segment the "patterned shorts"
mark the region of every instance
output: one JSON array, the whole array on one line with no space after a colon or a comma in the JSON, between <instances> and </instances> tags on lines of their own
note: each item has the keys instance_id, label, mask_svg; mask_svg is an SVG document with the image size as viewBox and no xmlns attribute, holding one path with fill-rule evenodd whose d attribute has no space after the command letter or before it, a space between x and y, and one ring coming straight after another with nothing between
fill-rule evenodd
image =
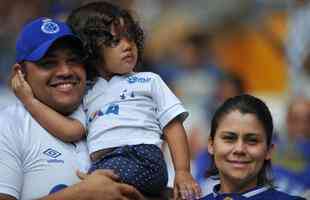
<instances>
[{"instance_id":1,"label":"patterned shorts","mask_svg":"<svg viewBox=\"0 0 310 200\"><path fill-rule=\"evenodd\" d=\"M168 179L167 169L166 164L164 160L163 154L159 147L155 145L147 144L142 144L136 145L118 147L114 150L106 155L101 159L93 163L89 171L89 173L97 169L112 169L115 173L119 175L120 179L125 183L132 185L145 195L155 196L159 194L166 186Z\"/></svg>"}]
</instances>

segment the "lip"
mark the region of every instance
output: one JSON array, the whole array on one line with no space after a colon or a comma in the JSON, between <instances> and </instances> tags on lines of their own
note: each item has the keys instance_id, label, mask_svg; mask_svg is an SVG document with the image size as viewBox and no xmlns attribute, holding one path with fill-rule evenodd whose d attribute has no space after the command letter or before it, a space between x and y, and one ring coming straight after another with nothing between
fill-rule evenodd
<instances>
[{"instance_id":1,"label":"lip","mask_svg":"<svg viewBox=\"0 0 310 200\"><path fill-rule=\"evenodd\" d=\"M79 81L56 81L49 84L49 85L54 88L58 90L56 91L63 92L68 92L72 91L72 90L75 86L79 84Z\"/></svg>"},{"instance_id":2,"label":"lip","mask_svg":"<svg viewBox=\"0 0 310 200\"><path fill-rule=\"evenodd\" d=\"M250 162L251 161L246 161L232 160L230 160L226 161L233 165L235 168L243 168L249 164Z\"/></svg>"},{"instance_id":3,"label":"lip","mask_svg":"<svg viewBox=\"0 0 310 200\"><path fill-rule=\"evenodd\" d=\"M48 82L48 85L52 86L50 87L55 87L59 85L68 84L70 84L75 85L80 83L80 78L76 76L69 76L71 77L67 76L69 77L56 77L52 79Z\"/></svg>"},{"instance_id":4,"label":"lip","mask_svg":"<svg viewBox=\"0 0 310 200\"><path fill-rule=\"evenodd\" d=\"M134 59L134 55L132 53L128 53L130 54L127 54L121 57L122 60L133 60Z\"/></svg>"}]
</instances>

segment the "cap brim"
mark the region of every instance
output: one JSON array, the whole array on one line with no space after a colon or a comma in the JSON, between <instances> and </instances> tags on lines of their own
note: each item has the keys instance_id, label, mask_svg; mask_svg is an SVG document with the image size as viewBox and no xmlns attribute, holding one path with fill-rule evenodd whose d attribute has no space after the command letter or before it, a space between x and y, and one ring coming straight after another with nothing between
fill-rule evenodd
<instances>
[{"instance_id":1,"label":"cap brim","mask_svg":"<svg viewBox=\"0 0 310 200\"><path fill-rule=\"evenodd\" d=\"M82 44L81 40L77 37L71 34L65 34L59 37L55 38L54 38L51 40L47 41L41 45L40 44L39 48L38 48L25 58L25 60L30 61L37 61L41 59L46 53L51 46L58 40L60 39L69 38L77 41L81 43Z\"/></svg>"}]
</instances>

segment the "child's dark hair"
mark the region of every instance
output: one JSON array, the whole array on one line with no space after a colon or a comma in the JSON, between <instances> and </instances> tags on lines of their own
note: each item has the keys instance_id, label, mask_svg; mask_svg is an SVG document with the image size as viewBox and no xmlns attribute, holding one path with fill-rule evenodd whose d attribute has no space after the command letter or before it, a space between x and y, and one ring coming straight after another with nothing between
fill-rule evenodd
<instances>
[{"instance_id":1,"label":"child's dark hair","mask_svg":"<svg viewBox=\"0 0 310 200\"><path fill-rule=\"evenodd\" d=\"M267 140L267 148L270 149L272 145L273 129L273 121L271 113L269 109L265 103L261 100L253 96L246 94L236 96L228 99L218 108L213 117L211 123L211 127L209 139L213 141L218 127L221 121L225 116L234 111L238 111L243 114L253 114L258 120L262 125L265 131ZM265 160L264 164L258 174L258 185L268 185L272 186L271 165L271 160ZM218 170L214 162L214 157L212 156L211 168L207 172L207 177L211 176L218 175Z\"/></svg>"},{"instance_id":2,"label":"child's dark hair","mask_svg":"<svg viewBox=\"0 0 310 200\"><path fill-rule=\"evenodd\" d=\"M120 19L124 19L124 28L120 31L122 31L121 36L127 37L135 42L137 46L138 50L138 58L137 65L141 64L142 60L142 56L144 45L144 33L138 22L134 19L129 11L123 9L116 5L106 2L94 2L82 6L72 11L67 20L67 22L72 29L74 33L78 35L83 42L86 50L88 54L88 62L87 71L89 80L93 80L97 75L95 67L103 63L104 61L100 50L102 45L108 46L112 46L117 43L119 38L117 38L111 34L111 25L119 26Z\"/></svg>"}]
</instances>

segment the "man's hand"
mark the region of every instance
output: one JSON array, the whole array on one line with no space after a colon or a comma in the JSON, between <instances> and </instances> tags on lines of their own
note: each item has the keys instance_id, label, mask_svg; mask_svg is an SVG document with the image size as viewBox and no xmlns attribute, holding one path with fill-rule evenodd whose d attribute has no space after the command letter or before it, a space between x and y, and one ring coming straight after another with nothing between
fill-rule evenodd
<instances>
[{"instance_id":1,"label":"man's hand","mask_svg":"<svg viewBox=\"0 0 310 200\"><path fill-rule=\"evenodd\" d=\"M82 180L81 185L81 189L87 196L89 200L144 200L143 196L132 186L125 184L117 182L119 180L117 175L115 175L112 171L108 170L97 170L89 175L79 172L77 174Z\"/></svg>"}]
</instances>

